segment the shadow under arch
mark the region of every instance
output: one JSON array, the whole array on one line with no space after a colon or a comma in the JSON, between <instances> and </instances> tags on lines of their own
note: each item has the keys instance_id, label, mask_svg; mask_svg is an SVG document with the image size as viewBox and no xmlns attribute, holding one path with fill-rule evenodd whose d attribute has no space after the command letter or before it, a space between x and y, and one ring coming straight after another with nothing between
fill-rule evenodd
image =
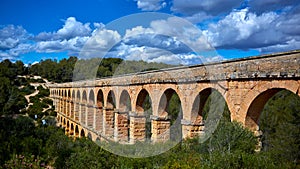
<instances>
[{"instance_id":1,"label":"shadow under arch","mask_svg":"<svg viewBox=\"0 0 300 169\"><path fill-rule=\"evenodd\" d=\"M86 113L87 115L86 111L87 107L86 108L87 100L87 94L85 90L84 89L82 93L81 108L81 118L80 122L85 125L87 125L86 120Z\"/></svg>"},{"instance_id":2,"label":"shadow under arch","mask_svg":"<svg viewBox=\"0 0 300 169\"><path fill-rule=\"evenodd\" d=\"M108 139L112 140L114 135L114 121L115 121L114 117L114 113L116 106L116 98L113 90L110 90L107 96L106 101L106 105L105 110L103 114L104 124L104 134Z\"/></svg>"},{"instance_id":3,"label":"shadow under arch","mask_svg":"<svg viewBox=\"0 0 300 169\"><path fill-rule=\"evenodd\" d=\"M91 140L93 140L92 135L90 132L87 134L87 138Z\"/></svg>"},{"instance_id":4,"label":"shadow under arch","mask_svg":"<svg viewBox=\"0 0 300 169\"><path fill-rule=\"evenodd\" d=\"M217 89L213 88L206 88L202 90L201 90L196 97L193 103L191 115L191 120L192 124L204 124L204 123L207 118L208 114L211 109L213 109L214 110L210 112L217 111L221 111L223 117L228 121L230 121L230 113L225 99L223 96ZM220 107L220 109L216 109L216 107Z\"/></svg>"},{"instance_id":5,"label":"shadow under arch","mask_svg":"<svg viewBox=\"0 0 300 169\"><path fill-rule=\"evenodd\" d=\"M75 132L74 134L74 127L73 123L71 123L70 134L69 132L70 136L74 136Z\"/></svg>"},{"instance_id":6,"label":"shadow under arch","mask_svg":"<svg viewBox=\"0 0 300 169\"><path fill-rule=\"evenodd\" d=\"M78 125L76 125L75 130L75 137L78 138L79 136L79 130Z\"/></svg>"},{"instance_id":7,"label":"shadow under arch","mask_svg":"<svg viewBox=\"0 0 300 169\"><path fill-rule=\"evenodd\" d=\"M247 111L245 121L245 127L246 127L253 131L258 131L259 129L259 119L263 109L268 101L274 96L278 93L282 91L288 91L292 93L294 92L284 88L270 88L272 89L268 89L261 93L256 97L252 101Z\"/></svg>"},{"instance_id":8,"label":"shadow under arch","mask_svg":"<svg viewBox=\"0 0 300 169\"><path fill-rule=\"evenodd\" d=\"M95 103L94 90L90 90L88 98L87 109L87 126L92 127L93 127L94 123L93 125L94 122L93 120L94 118L94 107Z\"/></svg>"},{"instance_id":9,"label":"shadow under arch","mask_svg":"<svg viewBox=\"0 0 300 169\"><path fill-rule=\"evenodd\" d=\"M121 93L120 99L119 110L119 111L123 112L127 112L132 110L131 101L130 95L129 95L128 91L124 90Z\"/></svg>"},{"instance_id":10,"label":"shadow under arch","mask_svg":"<svg viewBox=\"0 0 300 169\"><path fill-rule=\"evenodd\" d=\"M206 141L212 135L219 125L219 122L224 121L229 122L231 121L229 109L225 99L221 93L216 89L211 87L203 89L199 92L194 100L191 113L191 127L189 135L190 136L192 137L199 136L200 140L198 141L202 142Z\"/></svg>"},{"instance_id":11,"label":"shadow under arch","mask_svg":"<svg viewBox=\"0 0 300 169\"><path fill-rule=\"evenodd\" d=\"M158 124L158 130L161 130L158 132L163 134L159 134L158 139L166 140L179 141L182 139L182 130L181 121L183 117L183 115L181 103L179 96L175 90L171 88L167 88L164 92L160 98L158 110L158 114L159 122L164 124L160 127Z\"/></svg>"},{"instance_id":12,"label":"shadow under arch","mask_svg":"<svg viewBox=\"0 0 300 169\"><path fill-rule=\"evenodd\" d=\"M151 118L150 118L153 113L152 112L152 101L148 91L146 89L142 89L138 94L136 102L136 113L138 116L142 116L139 118L143 118L145 123L144 125L145 129L144 133L141 135L143 135L143 139L142 137L141 140L145 139L146 142L150 142L151 140L152 133L151 130L152 126L151 122Z\"/></svg>"},{"instance_id":13,"label":"shadow under arch","mask_svg":"<svg viewBox=\"0 0 300 169\"><path fill-rule=\"evenodd\" d=\"M80 134L80 138L84 138L85 137L85 133L84 129L81 129Z\"/></svg>"},{"instance_id":14,"label":"shadow under arch","mask_svg":"<svg viewBox=\"0 0 300 169\"><path fill-rule=\"evenodd\" d=\"M279 88L273 88L260 93L263 95L259 95L255 98L263 100L266 99L267 101L260 112L259 117L257 121L257 128L260 130L255 132L256 136L258 137L260 142L259 147L262 151L271 151L274 157L282 160L295 161L299 160L299 148L300 132L299 128L300 122L300 98L298 94L291 91L287 89ZM274 95L270 97L273 93Z\"/></svg>"},{"instance_id":15,"label":"shadow under arch","mask_svg":"<svg viewBox=\"0 0 300 169\"><path fill-rule=\"evenodd\" d=\"M75 120L78 121L79 121L80 107L80 101L81 97L79 89L77 92L75 104L75 111L74 109L75 113Z\"/></svg>"},{"instance_id":16,"label":"shadow under arch","mask_svg":"<svg viewBox=\"0 0 300 169\"><path fill-rule=\"evenodd\" d=\"M96 107L97 106L96 112L96 116L95 118L96 122L95 127L96 131L104 132L103 131L103 113L104 101L104 97L103 92L100 88L98 92L97 93Z\"/></svg>"}]
</instances>

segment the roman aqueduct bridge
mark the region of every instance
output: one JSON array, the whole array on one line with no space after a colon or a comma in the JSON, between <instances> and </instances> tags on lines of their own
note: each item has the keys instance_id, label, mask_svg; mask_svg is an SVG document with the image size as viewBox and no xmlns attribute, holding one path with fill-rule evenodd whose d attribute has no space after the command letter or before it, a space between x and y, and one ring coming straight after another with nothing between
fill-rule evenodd
<instances>
[{"instance_id":1,"label":"roman aqueduct bridge","mask_svg":"<svg viewBox=\"0 0 300 169\"><path fill-rule=\"evenodd\" d=\"M254 131L259 130L259 116L265 104L273 95L282 90L288 90L300 96L300 51L289 51L291 52L273 54L267 55L200 65L145 72L88 81L82 81L59 84L53 84L49 85L50 91L50 95L54 102L55 108L58 113L57 116L58 123L65 128L66 134L75 137L89 137L93 140L99 139L101 140L106 139L130 143L137 141L144 141L146 138L146 122L151 121L151 141L155 142L170 139L170 134L171 126L167 108L172 94L176 93L180 98L182 115L178 117L179 121L180 133L182 138L193 137L203 132L204 124L202 117L202 113L204 105L209 95L214 91L218 91L225 100L230 111L231 120L237 121ZM149 119L146 118L143 104L147 97L151 99L151 104L152 114Z\"/></svg>"}]
</instances>

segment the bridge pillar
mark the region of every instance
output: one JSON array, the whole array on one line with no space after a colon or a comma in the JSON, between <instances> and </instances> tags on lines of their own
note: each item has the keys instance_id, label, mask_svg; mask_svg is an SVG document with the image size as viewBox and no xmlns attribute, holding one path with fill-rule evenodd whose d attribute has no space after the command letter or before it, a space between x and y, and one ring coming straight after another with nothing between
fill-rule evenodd
<instances>
[{"instance_id":1,"label":"bridge pillar","mask_svg":"<svg viewBox=\"0 0 300 169\"><path fill-rule=\"evenodd\" d=\"M81 103L80 105L81 111L80 110L80 115L79 120L80 118L80 123L86 125L86 104Z\"/></svg>"},{"instance_id":2,"label":"bridge pillar","mask_svg":"<svg viewBox=\"0 0 300 169\"><path fill-rule=\"evenodd\" d=\"M94 127L94 116L96 109L94 106L95 105L87 105L87 126L90 127Z\"/></svg>"},{"instance_id":3,"label":"bridge pillar","mask_svg":"<svg viewBox=\"0 0 300 169\"><path fill-rule=\"evenodd\" d=\"M157 116L151 116L152 122L152 136L151 138L153 142L162 142L166 141L170 139L170 120L166 118L162 118Z\"/></svg>"},{"instance_id":4,"label":"bridge pillar","mask_svg":"<svg viewBox=\"0 0 300 169\"><path fill-rule=\"evenodd\" d=\"M182 129L182 137L183 139L188 138L193 138L201 135L202 133L203 135L204 129L204 124L202 123L198 124L194 124L189 121L183 119L182 121L181 119Z\"/></svg>"},{"instance_id":5,"label":"bridge pillar","mask_svg":"<svg viewBox=\"0 0 300 169\"><path fill-rule=\"evenodd\" d=\"M70 117L70 102L71 101L67 100L64 102L66 103L65 108L66 116L69 117Z\"/></svg>"},{"instance_id":6,"label":"bridge pillar","mask_svg":"<svg viewBox=\"0 0 300 169\"><path fill-rule=\"evenodd\" d=\"M114 114L114 120L115 118L114 125L114 140L117 141L126 142L128 141L129 133L129 128L128 121L129 123L128 116L128 112L123 112L115 111Z\"/></svg>"},{"instance_id":7,"label":"bridge pillar","mask_svg":"<svg viewBox=\"0 0 300 169\"><path fill-rule=\"evenodd\" d=\"M104 135L108 138L109 138L113 139L114 133L114 109L109 108L105 108L104 106L103 113L103 120L104 118L103 125Z\"/></svg>"},{"instance_id":8,"label":"bridge pillar","mask_svg":"<svg viewBox=\"0 0 300 169\"><path fill-rule=\"evenodd\" d=\"M131 113L129 114L130 118L130 123L129 130L130 128L129 138L129 142L133 144L134 143L137 141L145 141L146 135L146 117L143 115L139 115L135 113Z\"/></svg>"},{"instance_id":9,"label":"bridge pillar","mask_svg":"<svg viewBox=\"0 0 300 169\"><path fill-rule=\"evenodd\" d=\"M75 102L75 106L74 115L74 120L78 122L79 122L80 112L80 104L77 102Z\"/></svg>"},{"instance_id":10,"label":"bridge pillar","mask_svg":"<svg viewBox=\"0 0 300 169\"><path fill-rule=\"evenodd\" d=\"M74 103L71 99L70 104L70 117L71 119L75 119L74 114L75 113L74 110Z\"/></svg>"},{"instance_id":11,"label":"bridge pillar","mask_svg":"<svg viewBox=\"0 0 300 169\"><path fill-rule=\"evenodd\" d=\"M104 132L103 131L103 109L101 108L96 108L95 117L95 124L94 124L96 131Z\"/></svg>"},{"instance_id":12,"label":"bridge pillar","mask_svg":"<svg viewBox=\"0 0 300 169\"><path fill-rule=\"evenodd\" d=\"M63 114L63 99L61 97L59 100L59 112Z\"/></svg>"}]
</instances>

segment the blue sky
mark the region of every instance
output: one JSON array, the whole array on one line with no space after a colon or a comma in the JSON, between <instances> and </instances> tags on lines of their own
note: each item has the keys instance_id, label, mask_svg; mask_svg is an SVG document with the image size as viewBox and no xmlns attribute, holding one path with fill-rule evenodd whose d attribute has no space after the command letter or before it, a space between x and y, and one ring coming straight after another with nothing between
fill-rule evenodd
<instances>
[{"instance_id":1,"label":"blue sky","mask_svg":"<svg viewBox=\"0 0 300 169\"><path fill-rule=\"evenodd\" d=\"M214 61L222 59L240 58L249 56L300 49L300 0L91 0L87 1L79 0L5 0L0 2L0 60L9 59L13 61L20 60L26 63L33 63L42 59L50 58L59 60L71 56L86 57L86 49L97 48L93 56L99 54L108 57L118 57L131 60L143 60L151 62L162 62L176 64L199 64L201 60ZM120 19L125 16L139 13L146 14L127 17ZM155 12L164 13L158 15L145 12ZM209 55L203 53L214 53Z\"/></svg>"}]
</instances>

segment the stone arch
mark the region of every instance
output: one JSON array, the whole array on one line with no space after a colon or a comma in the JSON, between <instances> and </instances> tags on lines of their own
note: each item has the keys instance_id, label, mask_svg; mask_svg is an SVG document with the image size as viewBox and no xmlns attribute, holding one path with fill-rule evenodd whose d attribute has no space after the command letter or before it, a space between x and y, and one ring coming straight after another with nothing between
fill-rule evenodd
<instances>
[{"instance_id":1,"label":"stone arch","mask_svg":"<svg viewBox=\"0 0 300 169\"><path fill-rule=\"evenodd\" d=\"M222 109L225 105L226 107L226 101L224 97L220 91L214 88L210 87L206 88L205 88L199 92L193 102L191 114L191 122L194 124L199 124L203 123L203 116L204 116L203 112L205 104L206 104L209 97L213 92L216 92L221 96L224 102L220 103L218 103L218 106L222 106ZM217 98L213 100L215 101L219 101L221 98Z\"/></svg>"},{"instance_id":2,"label":"stone arch","mask_svg":"<svg viewBox=\"0 0 300 169\"><path fill-rule=\"evenodd\" d=\"M100 89L97 94L97 107L99 108L103 108L104 104L104 96L102 90Z\"/></svg>"},{"instance_id":3,"label":"stone arch","mask_svg":"<svg viewBox=\"0 0 300 169\"><path fill-rule=\"evenodd\" d=\"M63 127L66 127L66 120L67 119L63 118Z\"/></svg>"},{"instance_id":4,"label":"stone arch","mask_svg":"<svg viewBox=\"0 0 300 169\"><path fill-rule=\"evenodd\" d=\"M245 123L245 127L249 128L250 130L255 131L259 130L259 118L262 111L268 100L280 91L284 90L286 89L280 88L271 88L273 89L269 89L261 93L256 97L254 99L249 106L249 107L246 114Z\"/></svg>"},{"instance_id":5,"label":"stone arch","mask_svg":"<svg viewBox=\"0 0 300 169\"><path fill-rule=\"evenodd\" d=\"M88 139L93 140L92 134L89 132L88 131L87 137Z\"/></svg>"},{"instance_id":6,"label":"stone arch","mask_svg":"<svg viewBox=\"0 0 300 169\"><path fill-rule=\"evenodd\" d=\"M114 111L116 107L115 101L116 101L114 92L112 91L114 90L110 90L107 96L106 103L105 114L104 112L103 119L104 123L103 127L106 138L107 137L112 139L114 135L114 123L115 119L114 118Z\"/></svg>"},{"instance_id":7,"label":"stone arch","mask_svg":"<svg viewBox=\"0 0 300 169\"><path fill-rule=\"evenodd\" d=\"M75 94L75 90L72 90L72 92L70 102L70 117L73 119L75 119L75 107L76 109L75 104L75 98L76 98Z\"/></svg>"},{"instance_id":8,"label":"stone arch","mask_svg":"<svg viewBox=\"0 0 300 169\"><path fill-rule=\"evenodd\" d=\"M71 123L70 132L69 131L70 136L74 136L74 127L73 123Z\"/></svg>"},{"instance_id":9,"label":"stone arch","mask_svg":"<svg viewBox=\"0 0 300 169\"><path fill-rule=\"evenodd\" d=\"M158 116L160 117L167 118L168 114L167 109L169 105L170 100L174 93L175 94L179 97L180 102L181 100L178 94L174 89L170 88L169 88L167 89L166 89L162 95L161 95L159 99Z\"/></svg>"},{"instance_id":10,"label":"stone arch","mask_svg":"<svg viewBox=\"0 0 300 169\"><path fill-rule=\"evenodd\" d=\"M104 101L104 97L103 92L100 88L97 93L97 97L96 104L97 107L95 119L96 123L95 121L95 127L97 131L103 131L103 113Z\"/></svg>"},{"instance_id":11,"label":"stone arch","mask_svg":"<svg viewBox=\"0 0 300 169\"><path fill-rule=\"evenodd\" d=\"M262 109L261 106L264 107L264 106L268 99L275 95L278 92L283 90L287 90L299 95L297 92L299 88L299 83L296 81L291 81L287 82L278 80L274 80L272 81L261 81L257 82L258 84L256 85L250 90L245 94L245 98L244 98L239 111L240 116L237 120L243 123L245 126L254 131L258 129L259 128L257 119L259 118L260 113ZM264 104L259 106L258 108L251 107L255 104L254 101L257 102L257 100L261 100Z\"/></svg>"},{"instance_id":12,"label":"stone arch","mask_svg":"<svg viewBox=\"0 0 300 169\"><path fill-rule=\"evenodd\" d=\"M135 142L137 140L143 140L147 141L147 142L151 140L152 133L151 128L152 128L151 119L151 115L153 115L152 109L152 101L149 93L146 89L142 89L138 94L137 96L136 103L136 112L138 116L136 117L131 117L130 121L131 121L135 122L131 124L130 129L131 130L130 135L131 136L130 140L131 142ZM140 133L134 131L136 126L142 126L144 127L139 130L144 132Z\"/></svg>"},{"instance_id":13,"label":"stone arch","mask_svg":"<svg viewBox=\"0 0 300 169\"><path fill-rule=\"evenodd\" d=\"M94 115L95 107L94 109L95 103L94 90L90 90L89 94L88 98L89 96L87 107L87 124L89 127L93 127L94 123Z\"/></svg>"},{"instance_id":14,"label":"stone arch","mask_svg":"<svg viewBox=\"0 0 300 169\"><path fill-rule=\"evenodd\" d=\"M101 140L98 136L95 141L97 143L95 144L100 144L101 142Z\"/></svg>"},{"instance_id":15,"label":"stone arch","mask_svg":"<svg viewBox=\"0 0 300 169\"><path fill-rule=\"evenodd\" d=\"M80 134L80 138L84 138L85 137L85 133L84 129L81 129Z\"/></svg>"},{"instance_id":16,"label":"stone arch","mask_svg":"<svg viewBox=\"0 0 300 169\"><path fill-rule=\"evenodd\" d=\"M89 93L89 98L88 103L92 105L96 104L95 103L94 91L92 88Z\"/></svg>"},{"instance_id":17,"label":"stone arch","mask_svg":"<svg viewBox=\"0 0 300 169\"><path fill-rule=\"evenodd\" d=\"M171 88L167 88L164 92L159 99L158 116L157 126L153 126L151 127L156 128L160 131L157 133L163 133L158 135L158 140L166 140L170 139L175 141L176 140L181 140L182 136L182 133L181 120L183 117L181 102L182 104L181 99L175 90ZM178 97L180 104L178 107L179 109L177 117L176 114L172 115L168 111L170 104L171 99L175 98ZM172 125L170 124L173 123Z\"/></svg>"},{"instance_id":18,"label":"stone arch","mask_svg":"<svg viewBox=\"0 0 300 169\"><path fill-rule=\"evenodd\" d=\"M75 127L75 137L78 138L79 136L79 129L77 124Z\"/></svg>"},{"instance_id":19,"label":"stone arch","mask_svg":"<svg viewBox=\"0 0 300 169\"><path fill-rule=\"evenodd\" d=\"M65 131L67 134L68 136L70 129L70 123L68 119L67 122L66 126Z\"/></svg>"},{"instance_id":20,"label":"stone arch","mask_svg":"<svg viewBox=\"0 0 300 169\"><path fill-rule=\"evenodd\" d=\"M139 114L144 114L144 110L145 112L144 107L145 107L144 105L147 98L148 97L151 104L152 102L149 92L145 89L142 89L138 94L136 104L136 113ZM152 110L152 104L150 105L151 107Z\"/></svg>"},{"instance_id":21,"label":"stone arch","mask_svg":"<svg viewBox=\"0 0 300 169\"><path fill-rule=\"evenodd\" d=\"M67 114L67 91L65 88L63 91L63 114Z\"/></svg>"},{"instance_id":22,"label":"stone arch","mask_svg":"<svg viewBox=\"0 0 300 169\"><path fill-rule=\"evenodd\" d=\"M87 93L85 89L84 91L83 89L82 94L81 102L85 104L87 103Z\"/></svg>"},{"instance_id":23,"label":"stone arch","mask_svg":"<svg viewBox=\"0 0 300 169\"><path fill-rule=\"evenodd\" d=\"M87 104L87 94L85 90L82 91L81 107L81 114L80 112L81 116L80 121L81 123L86 125L87 123L87 118L86 113L87 115L86 111L87 107L86 108Z\"/></svg>"},{"instance_id":24,"label":"stone arch","mask_svg":"<svg viewBox=\"0 0 300 169\"><path fill-rule=\"evenodd\" d=\"M68 91L68 95L67 96L69 100L71 97L71 90L70 89L66 90Z\"/></svg>"},{"instance_id":25,"label":"stone arch","mask_svg":"<svg viewBox=\"0 0 300 169\"><path fill-rule=\"evenodd\" d=\"M76 98L75 102L76 100L75 105L75 111L74 109L75 113L75 120L78 121L79 121L80 109L80 101L81 97L80 92L81 91L77 90Z\"/></svg>"},{"instance_id":26,"label":"stone arch","mask_svg":"<svg viewBox=\"0 0 300 169\"><path fill-rule=\"evenodd\" d=\"M112 109L116 108L116 99L115 94L113 90L110 90L107 96L106 103L106 108L108 109Z\"/></svg>"},{"instance_id":27,"label":"stone arch","mask_svg":"<svg viewBox=\"0 0 300 169\"><path fill-rule=\"evenodd\" d=\"M126 112L131 111L132 108L131 103L131 99L129 93L125 90L124 89L121 93L120 99L119 110L122 112Z\"/></svg>"}]
</instances>

